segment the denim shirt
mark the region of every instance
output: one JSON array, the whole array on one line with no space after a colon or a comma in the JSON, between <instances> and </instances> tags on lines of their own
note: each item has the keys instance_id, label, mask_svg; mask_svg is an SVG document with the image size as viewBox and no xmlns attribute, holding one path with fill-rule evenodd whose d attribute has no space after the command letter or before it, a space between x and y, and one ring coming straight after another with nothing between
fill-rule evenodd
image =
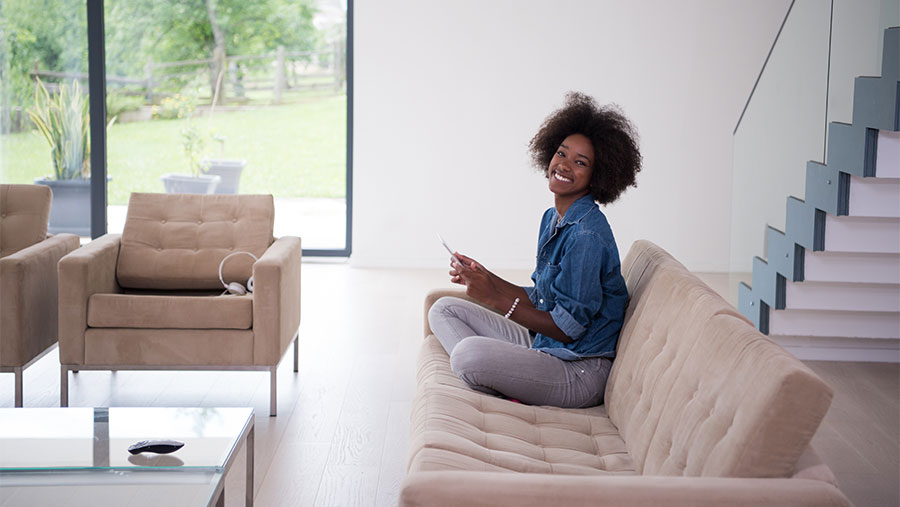
<instances>
[{"instance_id":1,"label":"denim shirt","mask_svg":"<svg viewBox=\"0 0 900 507\"><path fill-rule=\"evenodd\" d=\"M605 216L588 194L572 204L560 222L555 208L548 209L543 216L540 228L536 268L531 277L535 286L525 288L531 301L538 310L549 311L554 323L574 342L565 344L540 333L536 334L532 348L548 353L564 360L573 360L592 357L614 357L617 340L623 321L628 298L627 289L621 271L619 255L612 231Z\"/></svg>"}]
</instances>

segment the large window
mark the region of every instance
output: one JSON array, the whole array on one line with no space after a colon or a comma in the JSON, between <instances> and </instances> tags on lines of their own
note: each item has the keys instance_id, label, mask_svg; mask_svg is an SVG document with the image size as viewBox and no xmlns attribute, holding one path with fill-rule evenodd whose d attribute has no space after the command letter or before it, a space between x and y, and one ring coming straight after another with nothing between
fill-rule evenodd
<instances>
[{"instance_id":1,"label":"large window","mask_svg":"<svg viewBox=\"0 0 900 507\"><path fill-rule=\"evenodd\" d=\"M106 159L108 232L122 232L130 192L261 193L274 195L276 211L275 235L301 235L305 254L342 255L349 254L348 75L348 6L345 0L189 0L103 0L106 88ZM27 183L47 172L49 144L38 135L28 113L36 88L45 83L50 99L62 102L83 99L88 87L85 1L50 0L54 7L23 0L6 1L2 4L4 57L4 98L2 182ZM44 15L48 12L61 12L55 21ZM86 236L86 230L69 230Z\"/></svg>"},{"instance_id":2,"label":"large window","mask_svg":"<svg viewBox=\"0 0 900 507\"><path fill-rule=\"evenodd\" d=\"M3 0L0 4L0 183L39 183L51 186L54 197L49 232L72 232L85 236L90 235L90 170L89 113L86 81L88 66L86 11L83 2L67 0L48 0L41 2L25 0Z\"/></svg>"}]
</instances>

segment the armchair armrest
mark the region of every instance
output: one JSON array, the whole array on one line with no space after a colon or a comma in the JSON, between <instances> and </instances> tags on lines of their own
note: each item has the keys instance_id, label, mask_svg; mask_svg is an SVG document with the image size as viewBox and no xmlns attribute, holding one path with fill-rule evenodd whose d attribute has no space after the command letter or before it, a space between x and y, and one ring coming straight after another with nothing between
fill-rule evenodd
<instances>
[{"instance_id":1,"label":"armchair armrest","mask_svg":"<svg viewBox=\"0 0 900 507\"><path fill-rule=\"evenodd\" d=\"M253 302L254 364L274 366L278 363L297 332L300 322L301 272L302 249L300 237L287 236L276 239L253 266L254 289Z\"/></svg>"},{"instance_id":2,"label":"armchair armrest","mask_svg":"<svg viewBox=\"0 0 900 507\"><path fill-rule=\"evenodd\" d=\"M583 476L489 472L437 471L412 473L404 480L399 505L404 507L425 506L433 507L466 505L471 506L511 506L522 507L551 505L580 506L659 506L711 507L724 505L749 507L762 505L778 507L820 506L849 507L851 502L834 486L824 481L793 478L735 478L648 476Z\"/></svg>"},{"instance_id":3,"label":"armchair armrest","mask_svg":"<svg viewBox=\"0 0 900 507\"><path fill-rule=\"evenodd\" d=\"M0 291L3 295L0 307L0 324L4 338L0 344L0 366L22 366L57 341L58 295L57 264L62 257L79 247L79 238L71 234L59 234L0 259Z\"/></svg>"},{"instance_id":4,"label":"armchair armrest","mask_svg":"<svg viewBox=\"0 0 900 507\"><path fill-rule=\"evenodd\" d=\"M59 344L61 364L84 364L84 337L87 326L87 307L90 296L97 293L117 293L122 292L116 281L116 267L121 239L120 234L107 234L92 241L83 247L63 257L59 262Z\"/></svg>"}]
</instances>

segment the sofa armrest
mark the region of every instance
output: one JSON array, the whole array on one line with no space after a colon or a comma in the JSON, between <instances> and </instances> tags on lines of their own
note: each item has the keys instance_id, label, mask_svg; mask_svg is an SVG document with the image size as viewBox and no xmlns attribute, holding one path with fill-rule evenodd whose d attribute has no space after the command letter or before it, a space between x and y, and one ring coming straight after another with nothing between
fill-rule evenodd
<instances>
[{"instance_id":1,"label":"sofa armrest","mask_svg":"<svg viewBox=\"0 0 900 507\"><path fill-rule=\"evenodd\" d=\"M457 289L436 289L429 291L426 295L424 303L424 338L432 334L433 334L428 321L428 313L432 305L439 299L443 297L455 297L473 302L477 304L480 304L472 298L467 295L465 289Z\"/></svg>"},{"instance_id":2,"label":"sofa armrest","mask_svg":"<svg viewBox=\"0 0 900 507\"><path fill-rule=\"evenodd\" d=\"M88 301L91 295L99 293L117 293L121 292L116 279L116 268L121 238L120 234L107 234L68 254L59 261L59 347L61 365L84 364L84 337L87 326L87 317Z\"/></svg>"},{"instance_id":3,"label":"sofa armrest","mask_svg":"<svg viewBox=\"0 0 900 507\"><path fill-rule=\"evenodd\" d=\"M774 507L828 506L847 507L852 504L835 486L822 481L792 478L772 479L655 476L584 476L490 472L436 471L413 473L407 476L402 487L399 505L406 507L425 506L434 507L449 506L512 506L519 507L557 505L569 507L580 506L624 506L717 507L722 505L753 507L763 505Z\"/></svg>"},{"instance_id":4,"label":"sofa armrest","mask_svg":"<svg viewBox=\"0 0 900 507\"><path fill-rule=\"evenodd\" d=\"M58 234L0 259L0 292L3 296L0 308L0 324L4 338L0 346L0 366L22 366L57 341L58 324L58 291L57 264L62 257L79 247L79 238L71 234Z\"/></svg>"},{"instance_id":5,"label":"sofa armrest","mask_svg":"<svg viewBox=\"0 0 900 507\"><path fill-rule=\"evenodd\" d=\"M278 363L297 332L300 322L301 274L302 249L300 237L287 236L276 239L253 266L254 289L253 302L254 364L274 366Z\"/></svg>"}]
</instances>

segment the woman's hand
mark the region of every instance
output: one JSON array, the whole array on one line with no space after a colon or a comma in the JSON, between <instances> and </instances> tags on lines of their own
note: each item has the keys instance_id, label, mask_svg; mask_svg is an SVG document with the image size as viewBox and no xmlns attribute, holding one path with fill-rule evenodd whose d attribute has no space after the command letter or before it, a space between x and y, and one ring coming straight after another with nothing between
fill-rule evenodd
<instances>
[{"instance_id":1,"label":"woman's hand","mask_svg":"<svg viewBox=\"0 0 900 507\"><path fill-rule=\"evenodd\" d=\"M464 255L456 253L456 259L451 259L451 269L450 273L452 282L466 286L466 292L468 296L484 304L496 307L498 300L502 295L501 287L508 283L485 268L479 263L473 259Z\"/></svg>"}]
</instances>

